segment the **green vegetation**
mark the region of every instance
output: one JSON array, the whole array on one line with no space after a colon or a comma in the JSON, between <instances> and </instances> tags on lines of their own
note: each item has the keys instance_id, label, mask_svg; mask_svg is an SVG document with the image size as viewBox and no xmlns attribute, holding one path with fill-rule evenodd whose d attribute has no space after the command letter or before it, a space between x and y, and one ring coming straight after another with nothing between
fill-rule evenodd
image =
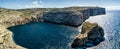
<instances>
[{"instance_id":1,"label":"green vegetation","mask_svg":"<svg viewBox=\"0 0 120 49\"><path fill-rule=\"evenodd\" d=\"M19 15L30 16L31 14L35 14L37 12L48 12L53 11L51 12L56 11L73 11L84 10L90 8L97 8L95 7L68 7L64 8L36 8L22 9L12 9L0 8L0 17L2 17L10 15Z\"/></svg>"},{"instance_id":2,"label":"green vegetation","mask_svg":"<svg viewBox=\"0 0 120 49\"><path fill-rule=\"evenodd\" d=\"M100 8L98 7L79 7L75 6L77 7L72 7L58 8L36 8L22 9L12 9L0 8L0 24L5 24L3 23L7 24L6 23L10 24L8 23L13 24L14 22L17 23L20 21L20 23L24 22L24 21L28 22L29 21L34 21L32 20L38 21L37 18L41 16L42 16L43 13L48 12L59 12L57 11L66 12L70 12L68 11L72 12L70 11L74 12L84 10L91 8ZM81 15L83 15L82 12ZM76 12L76 14L77 14L77 13Z\"/></svg>"},{"instance_id":3,"label":"green vegetation","mask_svg":"<svg viewBox=\"0 0 120 49\"><path fill-rule=\"evenodd\" d=\"M82 33L86 33L90 31L95 27L99 25L96 23L84 22L82 28Z\"/></svg>"}]
</instances>

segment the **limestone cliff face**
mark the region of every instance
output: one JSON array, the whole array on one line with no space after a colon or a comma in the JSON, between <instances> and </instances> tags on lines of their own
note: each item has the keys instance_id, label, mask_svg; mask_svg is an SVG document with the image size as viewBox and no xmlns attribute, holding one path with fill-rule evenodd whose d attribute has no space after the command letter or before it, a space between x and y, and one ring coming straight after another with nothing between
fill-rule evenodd
<instances>
[{"instance_id":1,"label":"limestone cliff face","mask_svg":"<svg viewBox=\"0 0 120 49\"><path fill-rule=\"evenodd\" d=\"M45 22L49 22L63 24L75 26L78 26L82 24L85 20L89 18L89 16L99 15L101 14L105 14L105 10L104 8L88 7L76 7L78 8L74 7L75 8L71 7L73 8L69 7L71 8L51 8L53 9L49 8L45 8L41 9L38 8L34 9L25 9L15 10L11 9L13 10L10 9L0 8L0 49L26 49L22 47L15 44L12 38L12 32L7 29L9 27L13 26L20 25L32 22L42 22L40 21ZM100 9L99 11L97 10Z\"/></svg>"},{"instance_id":2,"label":"limestone cliff face","mask_svg":"<svg viewBox=\"0 0 120 49\"><path fill-rule=\"evenodd\" d=\"M105 10L106 9L97 7L95 8L90 8L83 10L78 9L73 11L55 11L51 12L53 11L47 12L46 11L43 15L43 19L45 22L49 22L63 24L75 26L79 26L87 19L91 16L99 15L104 14L105 14Z\"/></svg>"},{"instance_id":3,"label":"limestone cliff face","mask_svg":"<svg viewBox=\"0 0 120 49\"><path fill-rule=\"evenodd\" d=\"M50 22L55 23L64 24L68 25L77 26L81 24L82 24L83 20L83 18L82 13L81 13L77 11L58 11L56 12L48 12L43 14L43 20L46 22Z\"/></svg>"}]
</instances>

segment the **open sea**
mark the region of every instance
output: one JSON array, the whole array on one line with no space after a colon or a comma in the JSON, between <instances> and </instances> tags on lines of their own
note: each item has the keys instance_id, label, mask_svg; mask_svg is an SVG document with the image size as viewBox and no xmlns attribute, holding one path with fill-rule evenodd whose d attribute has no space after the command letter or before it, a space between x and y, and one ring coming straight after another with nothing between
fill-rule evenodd
<instances>
[{"instance_id":1,"label":"open sea","mask_svg":"<svg viewBox=\"0 0 120 49\"><path fill-rule=\"evenodd\" d=\"M76 35L80 34L81 26L79 27L74 27L63 25L54 24L50 23L41 22L39 23L30 23L23 25L16 26L8 28L10 30L13 32L13 38L16 44L17 44L23 47L30 49L73 49L69 46L71 46L71 42L74 40ZM120 49L120 10L113 10L109 11L106 11L106 15L91 16L90 18L85 21L88 21L92 23L95 22L99 24L102 28L103 27L105 34L105 41L102 42L96 46L90 47L86 49Z\"/></svg>"}]
</instances>

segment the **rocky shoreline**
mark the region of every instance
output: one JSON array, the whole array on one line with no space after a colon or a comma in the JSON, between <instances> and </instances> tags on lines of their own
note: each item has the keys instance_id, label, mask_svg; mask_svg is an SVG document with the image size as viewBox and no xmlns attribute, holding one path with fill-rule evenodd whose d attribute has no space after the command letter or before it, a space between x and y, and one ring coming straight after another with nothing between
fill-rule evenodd
<instances>
[{"instance_id":1,"label":"rocky shoreline","mask_svg":"<svg viewBox=\"0 0 120 49\"><path fill-rule=\"evenodd\" d=\"M7 29L9 27L13 26L20 25L32 22L50 22L60 24L64 24L74 26L80 26L85 20L89 18L89 16L93 16L98 15L105 14L105 8L97 7L69 7L65 8L45 8L41 9L43 8L26 9L18 9L16 10L12 9L0 8L0 49L26 49L22 47L15 44L12 38L12 34L13 36L12 32Z\"/></svg>"},{"instance_id":2,"label":"rocky shoreline","mask_svg":"<svg viewBox=\"0 0 120 49\"><path fill-rule=\"evenodd\" d=\"M104 35L104 31L102 27L101 27L96 23L84 22L82 28L81 34L78 35L74 40L71 45L73 49L74 48L82 48L86 49L87 47L91 47L97 45L101 42L105 40Z\"/></svg>"}]
</instances>

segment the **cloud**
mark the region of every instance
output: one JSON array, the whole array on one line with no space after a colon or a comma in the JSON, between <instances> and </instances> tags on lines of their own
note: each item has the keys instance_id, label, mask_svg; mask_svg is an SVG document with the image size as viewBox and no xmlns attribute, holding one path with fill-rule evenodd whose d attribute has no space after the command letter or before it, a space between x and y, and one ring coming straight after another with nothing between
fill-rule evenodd
<instances>
[{"instance_id":1,"label":"cloud","mask_svg":"<svg viewBox=\"0 0 120 49\"><path fill-rule=\"evenodd\" d=\"M26 8L38 8L42 7L41 3L42 5L42 1L34 1L29 4L25 5Z\"/></svg>"}]
</instances>

